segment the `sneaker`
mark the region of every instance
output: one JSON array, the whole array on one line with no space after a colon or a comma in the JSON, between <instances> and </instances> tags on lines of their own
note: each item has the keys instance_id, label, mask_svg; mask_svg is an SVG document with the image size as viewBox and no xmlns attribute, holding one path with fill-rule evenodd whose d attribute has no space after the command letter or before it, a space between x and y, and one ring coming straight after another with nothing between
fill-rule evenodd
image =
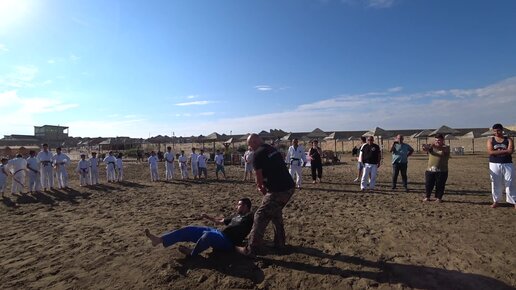
<instances>
[{"instance_id":1,"label":"sneaker","mask_svg":"<svg viewBox=\"0 0 516 290\"><path fill-rule=\"evenodd\" d=\"M357 178L354 179L354 182L358 182L359 180L358 176Z\"/></svg>"}]
</instances>

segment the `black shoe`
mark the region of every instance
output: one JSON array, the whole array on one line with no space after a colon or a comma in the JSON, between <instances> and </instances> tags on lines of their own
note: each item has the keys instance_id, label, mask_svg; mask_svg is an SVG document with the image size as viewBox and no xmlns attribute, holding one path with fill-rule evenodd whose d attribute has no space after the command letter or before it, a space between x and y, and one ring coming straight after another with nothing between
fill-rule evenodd
<instances>
[{"instance_id":1,"label":"black shoe","mask_svg":"<svg viewBox=\"0 0 516 290\"><path fill-rule=\"evenodd\" d=\"M408 187L405 187L405 192L408 193L409 191Z\"/></svg>"}]
</instances>

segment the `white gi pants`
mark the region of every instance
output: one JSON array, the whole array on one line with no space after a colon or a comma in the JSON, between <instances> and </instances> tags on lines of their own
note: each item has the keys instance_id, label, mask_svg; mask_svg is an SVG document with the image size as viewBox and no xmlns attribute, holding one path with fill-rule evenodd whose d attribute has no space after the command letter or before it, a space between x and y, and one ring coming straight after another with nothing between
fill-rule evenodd
<instances>
[{"instance_id":1,"label":"white gi pants","mask_svg":"<svg viewBox=\"0 0 516 290\"><path fill-rule=\"evenodd\" d=\"M173 180L174 170L174 166L173 162L171 162L165 161L165 172L166 180Z\"/></svg>"},{"instance_id":2,"label":"white gi pants","mask_svg":"<svg viewBox=\"0 0 516 290\"><path fill-rule=\"evenodd\" d=\"M156 167L150 167L151 182L152 181L159 181L158 170L158 168Z\"/></svg>"},{"instance_id":3,"label":"white gi pants","mask_svg":"<svg viewBox=\"0 0 516 290\"><path fill-rule=\"evenodd\" d=\"M199 174L198 165L194 164L196 165L192 164L191 167L193 178L197 178Z\"/></svg>"},{"instance_id":4,"label":"white gi pants","mask_svg":"<svg viewBox=\"0 0 516 290\"><path fill-rule=\"evenodd\" d=\"M68 181L68 177L66 167L65 165L59 165L56 169L56 174L58 185L59 188L63 188L67 187Z\"/></svg>"},{"instance_id":5,"label":"white gi pants","mask_svg":"<svg viewBox=\"0 0 516 290\"><path fill-rule=\"evenodd\" d=\"M300 165L291 164L290 167L289 172L295 182L297 187L300 188L302 185L302 166Z\"/></svg>"},{"instance_id":6,"label":"white gi pants","mask_svg":"<svg viewBox=\"0 0 516 290\"><path fill-rule=\"evenodd\" d=\"M188 172L187 165L183 163L180 163L181 178L184 179L188 179Z\"/></svg>"},{"instance_id":7,"label":"white gi pants","mask_svg":"<svg viewBox=\"0 0 516 290\"><path fill-rule=\"evenodd\" d=\"M11 192L14 193L22 192L23 194L23 190L25 182L25 171L21 170L13 174L12 181L12 183Z\"/></svg>"},{"instance_id":8,"label":"white gi pants","mask_svg":"<svg viewBox=\"0 0 516 290\"><path fill-rule=\"evenodd\" d=\"M363 173L361 178L361 182L360 186L362 191L368 187L368 180L370 174L369 187L370 189L374 189L377 175L377 171L378 167L377 164L374 164L364 163Z\"/></svg>"},{"instance_id":9,"label":"white gi pants","mask_svg":"<svg viewBox=\"0 0 516 290\"><path fill-rule=\"evenodd\" d=\"M124 176L123 171L123 166L122 168L118 168L117 181L123 181Z\"/></svg>"},{"instance_id":10,"label":"white gi pants","mask_svg":"<svg viewBox=\"0 0 516 290\"><path fill-rule=\"evenodd\" d=\"M28 190L30 192L35 192L40 190L41 188L41 182L40 184L41 179L40 172L35 172L31 170L29 170L28 177L29 177Z\"/></svg>"},{"instance_id":11,"label":"white gi pants","mask_svg":"<svg viewBox=\"0 0 516 290\"><path fill-rule=\"evenodd\" d=\"M86 169L80 169L79 171L80 181L80 185L83 186L88 185L88 170Z\"/></svg>"},{"instance_id":12,"label":"white gi pants","mask_svg":"<svg viewBox=\"0 0 516 290\"><path fill-rule=\"evenodd\" d=\"M54 183L53 174L53 169L51 165L49 164L47 165L43 165L40 167L41 183L42 187L46 189L50 189L53 188Z\"/></svg>"},{"instance_id":13,"label":"white gi pants","mask_svg":"<svg viewBox=\"0 0 516 290\"><path fill-rule=\"evenodd\" d=\"M90 182L91 185L95 185L99 183L99 177L98 168L92 167L91 167L89 172Z\"/></svg>"},{"instance_id":14,"label":"white gi pants","mask_svg":"<svg viewBox=\"0 0 516 290\"><path fill-rule=\"evenodd\" d=\"M514 174L514 168L513 163L494 163L490 162L489 164L491 184L492 188L492 195L493 201L497 203L501 201L504 188L506 195L506 201L512 204L516 204L516 191L514 187L514 182L513 178Z\"/></svg>"},{"instance_id":15,"label":"white gi pants","mask_svg":"<svg viewBox=\"0 0 516 290\"><path fill-rule=\"evenodd\" d=\"M112 181L112 182L116 181L116 174L114 164L108 164L107 168L106 166L107 174L107 178L108 182Z\"/></svg>"}]
</instances>

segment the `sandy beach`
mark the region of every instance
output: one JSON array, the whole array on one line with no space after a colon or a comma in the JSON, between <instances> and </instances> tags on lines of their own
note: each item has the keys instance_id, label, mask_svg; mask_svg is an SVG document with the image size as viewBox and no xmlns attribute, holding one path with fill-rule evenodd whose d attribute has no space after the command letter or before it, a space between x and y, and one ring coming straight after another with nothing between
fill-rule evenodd
<instances>
[{"instance_id":1,"label":"sandy beach","mask_svg":"<svg viewBox=\"0 0 516 290\"><path fill-rule=\"evenodd\" d=\"M390 180L391 174L390 155L380 169L377 193L362 193L353 181L356 176L356 161L348 154L339 165L325 166L322 184L312 184L308 168L304 168L304 188L296 193L284 211L289 253L278 254L271 249L253 260L231 253L213 253L210 249L198 257L185 258L177 249L177 245L169 248L153 247L142 232L147 228L156 234L188 225L214 225L198 218L202 212L217 216L231 215L238 199L245 196L250 198L257 207L262 199L252 182L242 182L243 168L236 166L226 166L228 181L214 181L214 166L210 164L207 181L180 181L151 183L147 163L125 162L125 181L121 183L105 183L105 171L101 171L102 184L95 187L79 187L77 175L70 172L72 189L22 196L8 194L0 206L1 231L0 240L0 283L2 289L402 289L514 289L516 285L516 210L506 203L492 210L487 157L483 155L454 156L450 161L450 172L443 203L423 202L425 155L417 154L409 160L409 192L391 190ZM273 229L269 226L265 241L271 242ZM160 173L163 178L164 164L160 162Z\"/></svg>"}]
</instances>

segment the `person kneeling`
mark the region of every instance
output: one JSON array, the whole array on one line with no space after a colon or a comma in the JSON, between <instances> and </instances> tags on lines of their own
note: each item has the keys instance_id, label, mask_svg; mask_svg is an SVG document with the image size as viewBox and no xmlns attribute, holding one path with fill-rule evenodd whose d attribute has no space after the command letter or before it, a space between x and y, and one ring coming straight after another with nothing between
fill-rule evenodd
<instances>
[{"instance_id":1,"label":"person kneeling","mask_svg":"<svg viewBox=\"0 0 516 290\"><path fill-rule=\"evenodd\" d=\"M178 250L188 256L195 256L212 246L213 250L228 251L233 251L235 246L240 246L251 230L253 223L253 215L251 211L251 202L249 198L241 198L236 205L236 215L230 218L215 218L203 213L201 217L220 225L227 225L221 232L215 228L200 226L189 226L166 233L161 236L153 235L147 228L145 231L146 236L149 238L153 246L161 244L165 247L169 247L179 242L196 242L196 246L192 249L182 246Z\"/></svg>"}]
</instances>

